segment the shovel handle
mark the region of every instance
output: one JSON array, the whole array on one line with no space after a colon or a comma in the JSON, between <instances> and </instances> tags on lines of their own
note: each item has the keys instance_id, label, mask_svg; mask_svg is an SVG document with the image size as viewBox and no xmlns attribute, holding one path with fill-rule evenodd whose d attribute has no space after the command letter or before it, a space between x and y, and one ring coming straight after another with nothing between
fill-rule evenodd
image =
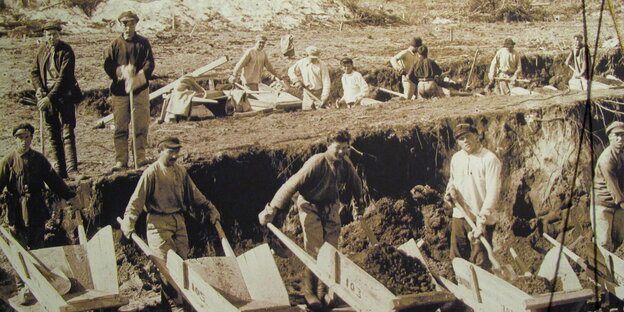
<instances>
[{"instance_id":1,"label":"shovel handle","mask_svg":"<svg viewBox=\"0 0 624 312\"><path fill-rule=\"evenodd\" d=\"M236 257L236 255L228 241L226 237L220 222L218 221L214 223L215 227L216 230L221 241L224 252L227 257Z\"/></svg>"}]
</instances>

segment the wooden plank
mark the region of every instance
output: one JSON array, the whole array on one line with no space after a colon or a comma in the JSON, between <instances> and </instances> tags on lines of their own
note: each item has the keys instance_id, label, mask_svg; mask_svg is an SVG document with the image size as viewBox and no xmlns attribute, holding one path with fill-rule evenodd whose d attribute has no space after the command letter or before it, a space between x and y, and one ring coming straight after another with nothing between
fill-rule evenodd
<instances>
[{"instance_id":1,"label":"wooden plank","mask_svg":"<svg viewBox=\"0 0 624 312\"><path fill-rule=\"evenodd\" d=\"M324 243L320 248L317 260L318 265L321 269L330 270L329 272L325 271L325 275L333 285L331 286L337 294L351 306L364 311L391 311L394 307L394 301L397 297L378 281L371 276L345 256L329 243ZM345 296L352 298L352 302L346 300ZM338 284L334 282L339 273ZM323 280L329 285L331 284ZM339 268L339 271L334 268Z\"/></svg>"},{"instance_id":2,"label":"wooden plank","mask_svg":"<svg viewBox=\"0 0 624 312\"><path fill-rule=\"evenodd\" d=\"M378 88L381 91L387 93L391 95L393 95L406 99L406 96L404 94L397 92L384 88L380 88L382 87Z\"/></svg>"},{"instance_id":3,"label":"wooden plank","mask_svg":"<svg viewBox=\"0 0 624 312\"><path fill-rule=\"evenodd\" d=\"M465 304L472 308L475 311L483 312L496 311L503 311L507 312L511 311L507 309L503 305L498 302L493 301L489 300L480 303L476 301L471 289L465 286L455 284L444 277L440 277L442 284L453 294ZM516 311L518 310L510 310L512 311Z\"/></svg>"},{"instance_id":4,"label":"wooden plank","mask_svg":"<svg viewBox=\"0 0 624 312\"><path fill-rule=\"evenodd\" d=\"M247 289L251 297L255 301L264 301L271 302L277 305L290 305L288 294L268 244L262 244L248 251L237 257L237 261L240 269Z\"/></svg>"},{"instance_id":5,"label":"wooden plank","mask_svg":"<svg viewBox=\"0 0 624 312\"><path fill-rule=\"evenodd\" d=\"M432 310L434 306L440 306L455 299L455 297L447 291L436 291L434 292L418 293L414 294L397 296L399 297L393 301L395 310L400 310L413 307L428 307Z\"/></svg>"},{"instance_id":6,"label":"wooden plank","mask_svg":"<svg viewBox=\"0 0 624 312\"><path fill-rule=\"evenodd\" d=\"M548 279L551 283L554 282L558 276L562 284L563 289L568 291L579 290L583 288L575 272L574 272L567 259L563 254L559 254L559 248L555 247L549 250L545 256L543 261L538 271L537 275Z\"/></svg>"},{"instance_id":7,"label":"wooden plank","mask_svg":"<svg viewBox=\"0 0 624 312\"><path fill-rule=\"evenodd\" d=\"M613 276L618 285L624 285L624 260L623 260L607 250L601 246L598 245L598 248L604 257L607 259L611 258L613 263ZM607 269L611 270L608 266Z\"/></svg>"},{"instance_id":8,"label":"wooden plank","mask_svg":"<svg viewBox=\"0 0 624 312\"><path fill-rule=\"evenodd\" d=\"M218 102L218 101L213 99L209 99L198 97L193 97L191 101L194 103L201 103L199 104L208 103L217 104Z\"/></svg>"},{"instance_id":9,"label":"wooden plank","mask_svg":"<svg viewBox=\"0 0 624 312\"><path fill-rule=\"evenodd\" d=\"M476 274L481 297L483 302L487 306L495 306L500 305L511 311L525 311L523 301L532 297L510 284L506 281L461 258L456 258L452 260L453 266L459 286L462 286L470 290L471 302L476 302L473 291L475 287L471 282L472 278L471 267ZM462 298L464 301L466 298Z\"/></svg>"},{"instance_id":10,"label":"wooden plank","mask_svg":"<svg viewBox=\"0 0 624 312\"><path fill-rule=\"evenodd\" d=\"M531 298L525 300L525 305L527 309L537 309L550 307L577 302L585 301L594 295L593 291L589 289L580 289L582 290L570 291L566 291L556 292L552 294L548 293L539 295L536 295Z\"/></svg>"},{"instance_id":11,"label":"wooden plank","mask_svg":"<svg viewBox=\"0 0 624 312\"><path fill-rule=\"evenodd\" d=\"M67 303L42 274L33 262L28 257L22 256L25 267L24 271L18 255L26 253L26 251L13 237L8 231L3 229L0 239L0 247L11 264L20 277L30 289L37 300L49 311L59 311L67 307ZM27 277L26 270L29 273Z\"/></svg>"},{"instance_id":12,"label":"wooden plank","mask_svg":"<svg viewBox=\"0 0 624 312\"><path fill-rule=\"evenodd\" d=\"M195 271L190 268L188 277L189 281L189 289L184 289L183 292L186 299L198 312L205 311L210 311L219 312L217 311L230 312L239 311L238 308L231 303L210 284L198 274L194 274Z\"/></svg>"},{"instance_id":13,"label":"wooden plank","mask_svg":"<svg viewBox=\"0 0 624 312\"><path fill-rule=\"evenodd\" d=\"M575 262L580 265L583 269L587 270L588 269L587 265L583 259L575 253L573 252L569 249L547 234L543 232L543 237L545 238L552 244L556 247L561 248L563 253Z\"/></svg>"},{"instance_id":14,"label":"wooden plank","mask_svg":"<svg viewBox=\"0 0 624 312\"><path fill-rule=\"evenodd\" d=\"M190 73L191 76L202 76L207 72L217 67L222 65L228 61L228 56L223 56L218 59L202 67L201 67ZM178 82L182 80L179 77L178 79L155 91L150 93L149 98L150 101L158 97L167 92L171 91Z\"/></svg>"},{"instance_id":15,"label":"wooden plank","mask_svg":"<svg viewBox=\"0 0 624 312\"><path fill-rule=\"evenodd\" d=\"M319 263L294 242L272 224L270 222L267 226L286 246L296 256L321 280L329 287L329 291L335 292L341 299L354 308L364 311L390 311L393 307L392 301L396 297L365 272L343 255L335 256L338 251L330 245L326 243L322 246L317 258L330 263ZM341 262L338 266L341 270L338 274L334 269L337 265L335 262L337 258ZM335 275L339 274L341 282L340 284L335 283ZM374 301L379 298L387 298L384 302ZM371 296L363 299L367 294L371 294ZM379 294L374 292L379 290Z\"/></svg>"},{"instance_id":16,"label":"wooden plank","mask_svg":"<svg viewBox=\"0 0 624 312\"><path fill-rule=\"evenodd\" d=\"M204 257L206 258L191 259L184 261L188 266L189 281L191 276L194 276L201 279L212 286L212 288L219 292L222 296L234 305L238 305L250 302L252 299L248 291L236 258L230 257Z\"/></svg>"},{"instance_id":17,"label":"wooden plank","mask_svg":"<svg viewBox=\"0 0 624 312\"><path fill-rule=\"evenodd\" d=\"M87 243L87 252L93 280L94 288L101 291L105 291L118 294L119 293L117 269L117 262L115 254L112 231L112 227L108 225L97 232Z\"/></svg>"}]
</instances>

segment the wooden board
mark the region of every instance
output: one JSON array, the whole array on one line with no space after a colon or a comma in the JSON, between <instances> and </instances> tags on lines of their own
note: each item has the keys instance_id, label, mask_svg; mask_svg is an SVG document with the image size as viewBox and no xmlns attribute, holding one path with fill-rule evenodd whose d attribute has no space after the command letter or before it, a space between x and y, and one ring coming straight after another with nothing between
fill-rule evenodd
<instances>
[{"instance_id":1,"label":"wooden board","mask_svg":"<svg viewBox=\"0 0 624 312\"><path fill-rule=\"evenodd\" d=\"M583 302L594 295L593 291L589 289L580 289L582 290L570 291L564 291L552 293L553 294L548 293L539 295L535 295L531 298L526 300L525 303L526 308L532 310L545 308L552 307L560 305L581 302Z\"/></svg>"},{"instance_id":2,"label":"wooden board","mask_svg":"<svg viewBox=\"0 0 624 312\"><path fill-rule=\"evenodd\" d=\"M552 283L558 276L563 287L563 290L570 291L579 290L583 288L576 274L573 270L564 254L559 252L561 248L554 247L548 251L538 271L537 275L546 278Z\"/></svg>"},{"instance_id":3,"label":"wooden board","mask_svg":"<svg viewBox=\"0 0 624 312\"><path fill-rule=\"evenodd\" d=\"M205 257L207 258L191 259L185 261L188 265L189 276L195 275L211 285L215 289L225 298L234 304L249 303L252 299L246 287L244 280L236 259L232 257Z\"/></svg>"},{"instance_id":4,"label":"wooden board","mask_svg":"<svg viewBox=\"0 0 624 312\"><path fill-rule=\"evenodd\" d=\"M185 261L172 251L170 250L167 256L167 267L171 272L170 274L171 282L175 283L186 300L196 311L201 312L213 311L216 312L235 312L239 310L226 299L215 289L194 271L188 268L184 269Z\"/></svg>"},{"instance_id":5,"label":"wooden board","mask_svg":"<svg viewBox=\"0 0 624 312\"><path fill-rule=\"evenodd\" d=\"M119 292L117 268L117 263L113 241L112 228L110 225L98 231L87 243L86 247L89 260L89 264L92 274L94 288L100 291L108 292L118 294Z\"/></svg>"},{"instance_id":6,"label":"wooden board","mask_svg":"<svg viewBox=\"0 0 624 312\"><path fill-rule=\"evenodd\" d=\"M227 62L229 57L223 56L218 59L202 67L201 67L190 73L191 76L200 76L213 69ZM173 89L177 82L181 81L181 78L178 79L171 83L149 94L149 99L150 101Z\"/></svg>"},{"instance_id":7,"label":"wooden board","mask_svg":"<svg viewBox=\"0 0 624 312\"><path fill-rule=\"evenodd\" d=\"M329 287L329 292L334 292L343 300L352 307L360 311L390 311L394 308L392 300L396 298L393 294L377 281L343 255L338 252L334 247L327 243L322 246L316 260L308 254L292 240L272 224L270 222L267 226L287 247L292 253L296 256L322 281Z\"/></svg>"},{"instance_id":8,"label":"wooden board","mask_svg":"<svg viewBox=\"0 0 624 312\"><path fill-rule=\"evenodd\" d=\"M79 245L53 247L34 250L33 249L32 254L39 259L45 259L45 265L51 270L56 268L61 270L72 282L72 292L77 290L92 289L94 288L91 272L89 265L88 257L86 247Z\"/></svg>"},{"instance_id":9,"label":"wooden board","mask_svg":"<svg viewBox=\"0 0 624 312\"><path fill-rule=\"evenodd\" d=\"M624 260L623 260L607 250L603 247L598 245L598 248L605 259L607 268L612 274L616 282L620 285L624 285ZM613 271L611 271L610 264L610 258L613 263Z\"/></svg>"},{"instance_id":10,"label":"wooden board","mask_svg":"<svg viewBox=\"0 0 624 312\"><path fill-rule=\"evenodd\" d=\"M276 264L268 244L262 244L248 251L237 257L237 261L243 277L247 289L252 299L256 301L265 301L273 303L276 306L290 306L290 303L287 291Z\"/></svg>"},{"instance_id":11,"label":"wooden board","mask_svg":"<svg viewBox=\"0 0 624 312\"><path fill-rule=\"evenodd\" d=\"M2 235L0 235L0 247L16 272L19 276L30 289L37 300L41 305L45 307L46 311L60 311L67 308L68 304L47 280L39 270L34 263L30 261L28 257L23 255L27 252L6 229L2 227Z\"/></svg>"},{"instance_id":12,"label":"wooden board","mask_svg":"<svg viewBox=\"0 0 624 312\"><path fill-rule=\"evenodd\" d=\"M454 258L452 262L458 284L458 286L463 287L469 290L469 297L475 299L474 290L478 290L483 303L487 306L494 307L500 307L495 311L525 311L524 302L532 297L504 280L461 258ZM476 289L473 281L472 274L473 269L475 273L478 283L478 289ZM465 302L466 297L460 298L452 289L448 289Z\"/></svg>"},{"instance_id":13,"label":"wooden board","mask_svg":"<svg viewBox=\"0 0 624 312\"><path fill-rule=\"evenodd\" d=\"M329 243L324 243L319 252L317 259L318 266L321 272L319 279L323 280L328 286L346 302L351 306L362 311L391 311L395 308L393 300L398 298L378 281L371 276L340 252Z\"/></svg>"},{"instance_id":14,"label":"wooden board","mask_svg":"<svg viewBox=\"0 0 624 312\"><path fill-rule=\"evenodd\" d=\"M419 247L424 243L421 238L417 243L413 238L397 248L406 253L406 254L419 260L427 270L428 274L430 276L436 287L436 290L441 291L445 290L438 277L433 275L430 270L426 260Z\"/></svg>"}]
</instances>

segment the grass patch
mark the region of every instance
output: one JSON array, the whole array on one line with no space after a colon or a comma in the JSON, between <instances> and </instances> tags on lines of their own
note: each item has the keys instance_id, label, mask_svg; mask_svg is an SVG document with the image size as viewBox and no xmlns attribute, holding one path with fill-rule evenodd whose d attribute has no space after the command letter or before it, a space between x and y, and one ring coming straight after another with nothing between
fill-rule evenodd
<instances>
[{"instance_id":1,"label":"grass patch","mask_svg":"<svg viewBox=\"0 0 624 312\"><path fill-rule=\"evenodd\" d=\"M347 23L351 24L380 26L407 24L403 19L396 15L387 13L383 8L372 9L361 5L359 0L342 0L342 2L350 12L352 16Z\"/></svg>"}]
</instances>

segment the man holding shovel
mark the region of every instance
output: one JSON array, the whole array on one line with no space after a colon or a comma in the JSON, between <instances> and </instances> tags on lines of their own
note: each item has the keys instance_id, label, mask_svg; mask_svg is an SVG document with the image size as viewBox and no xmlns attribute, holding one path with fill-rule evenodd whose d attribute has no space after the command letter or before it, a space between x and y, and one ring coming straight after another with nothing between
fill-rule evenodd
<instances>
[{"instance_id":1,"label":"man holding shovel","mask_svg":"<svg viewBox=\"0 0 624 312\"><path fill-rule=\"evenodd\" d=\"M320 52L318 48L314 46L310 46L306 48L307 57L298 61L288 69L288 75L294 87L299 88L303 88L303 93L302 110L310 110L320 108L326 108L330 92L331 82L328 68L325 63L319 60Z\"/></svg>"},{"instance_id":2,"label":"man holding shovel","mask_svg":"<svg viewBox=\"0 0 624 312\"><path fill-rule=\"evenodd\" d=\"M118 19L123 28L122 35L113 41L105 54L104 68L107 74L112 80L110 88L115 127L114 137L115 153L115 160L114 171L121 170L128 167L128 146L129 124L133 123L133 146L136 150L134 155L135 165L138 167L149 164L145 157L145 148L147 144L150 111L149 100L149 82L155 66L154 58L149 41L135 32L139 17L130 10L121 14Z\"/></svg>"},{"instance_id":3,"label":"man holding shovel","mask_svg":"<svg viewBox=\"0 0 624 312\"><path fill-rule=\"evenodd\" d=\"M181 147L179 139L174 137L165 137L158 143L159 159L153 163L144 171L128 204L121 225L121 229L125 236L130 239L135 230L135 222L145 208L147 212L147 243L157 256L166 260L167 252L173 249L182 259L187 259L190 252L184 212L195 214L192 208L198 208L206 211L212 225L219 221L220 215L216 208L198 189L184 167L176 163ZM165 294L165 297L173 298L172 294Z\"/></svg>"},{"instance_id":4,"label":"man holding shovel","mask_svg":"<svg viewBox=\"0 0 624 312\"><path fill-rule=\"evenodd\" d=\"M50 212L45 204L44 195L45 185L56 194L65 199L73 198L76 194L67 186L63 180L54 170L46 158L40 153L30 148L34 132L34 127L26 122L13 127L12 134L16 142L16 149L5 157L0 163L0 192L7 188L4 193L6 206L4 208L4 224L8 225L15 236L25 248L35 249L43 246L46 221L50 218ZM29 303L29 292L20 278L16 280L19 298L22 304Z\"/></svg>"},{"instance_id":5,"label":"man holding shovel","mask_svg":"<svg viewBox=\"0 0 624 312\"><path fill-rule=\"evenodd\" d=\"M610 251L614 251L613 237L614 229L613 222L615 213L624 208L624 184L622 171L624 167L624 123L619 121L615 121L606 128L606 132L610 144L601 154L596 163L592 200L590 206L590 218L593 230L595 231L595 243ZM618 228L622 225L617 225Z\"/></svg>"},{"instance_id":6,"label":"man holding shovel","mask_svg":"<svg viewBox=\"0 0 624 312\"><path fill-rule=\"evenodd\" d=\"M490 82L486 89L491 89L495 86L495 93L502 95L510 95L511 91L522 72L521 57L519 53L514 48L516 43L510 38L506 38L502 48L497 51L490 65L488 76Z\"/></svg>"},{"instance_id":7,"label":"man holding shovel","mask_svg":"<svg viewBox=\"0 0 624 312\"><path fill-rule=\"evenodd\" d=\"M444 200L453 207L451 229L450 258L460 257L468 260L485 269L489 269L492 265L488 257L485 247L478 239L482 234L491 245L494 223L492 213L498 200L500 191L502 164L495 154L482 146L476 128L469 124L460 124L456 126L454 136L461 150L453 155L450 166L450 176ZM473 230L466 219L470 218L477 225ZM465 209L470 215L464 214Z\"/></svg>"},{"instance_id":8,"label":"man holding shovel","mask_svg":"<svg viewBox=\"0 0 624 312\"><path fill-rule=\"evenodd\" d=\"M68 178L68 172L74 174L78 172L78 166L76 144L74 129L76 125L75 106L81 99L82 93L77 83L74 72L75 66L75 56L71 46L60 39L61 24L56 22L48 22L43 26L45 41L39 49L31 71L31 80L36 91L37 103L40 112L40 118L45 120L53 149L53 157L56 162L56 169L59 175L64 178Z\"/></svg>"},{"instance_id":9,"label":"man holding shovel","mask_svg":"<svg viewBox=\"0 0 624 312\"><path fill-rule=\"evenodd\" d=\"M271 222L279 210L283 209L288 206L293 195L299 192L295 205L298 210L300 222L302 226L304 238L304 248L311 256L316 257L320 248L325 241L336 247L341 227L339 211L340 206L339 197L339 192L344 183L352 193L357 202L356 207L358 216L362 214L362 182L348 156L350 149L351 135L346 131L341 131L329 136L327 151L313 156L307 161L299 171L285 182L276 193L272 200L259 215L260 224L265 225ZM321 300L326 293L326 288L310 270L305 271L303 292L308 305L315 310L321 308Z\"/></svg>"}]
</instances>

